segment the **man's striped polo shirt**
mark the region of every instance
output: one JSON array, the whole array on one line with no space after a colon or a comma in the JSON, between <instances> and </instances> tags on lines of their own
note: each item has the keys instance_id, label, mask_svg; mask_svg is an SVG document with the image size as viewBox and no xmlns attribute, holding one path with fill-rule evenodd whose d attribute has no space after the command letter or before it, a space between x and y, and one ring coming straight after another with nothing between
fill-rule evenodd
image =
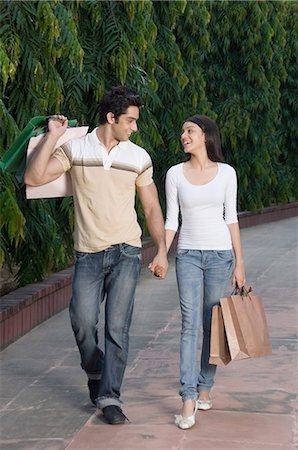
<instances>
[{"instance_id":1,"label":"man's striped polo shirt","mask_svg":"<svg viewBox=\"0 0 298 450\"><path fill-rule=\"evenodd\" d=\"M153 172L151 159L149 155L144 149L130 141L122 141L109 152L97 137L96 128L92 132L81 138L74 139L64 144L54 152L53 156L60 161L65 171L70 171L72 182L75 210L74 249L81 252L96 252L101 251L114 244L125 243L135 246L141 247L141 229L137 221L137 215L135 209L135 199L136 187L147 186L153 182L152 177Z\"/></svg>"}]
</instances>

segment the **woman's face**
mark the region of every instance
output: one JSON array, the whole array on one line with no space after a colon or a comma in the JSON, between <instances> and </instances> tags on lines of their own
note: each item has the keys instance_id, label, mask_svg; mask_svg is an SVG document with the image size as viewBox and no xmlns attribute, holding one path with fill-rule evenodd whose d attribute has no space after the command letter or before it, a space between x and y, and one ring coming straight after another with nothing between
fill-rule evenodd
<instances>
[{"instance_id":1,"label":"woman's face","mask_svg":"<svg viewBox=\"0 0 298 450\"><path fill-rule=\"evenodd\" d=\"M192 154L197 152L201 147L205 148L205 136L203 130L196 124L192 122L185 122L182 128L181 141L185 153L190 153Z\"/></svg>"}]
</instances>

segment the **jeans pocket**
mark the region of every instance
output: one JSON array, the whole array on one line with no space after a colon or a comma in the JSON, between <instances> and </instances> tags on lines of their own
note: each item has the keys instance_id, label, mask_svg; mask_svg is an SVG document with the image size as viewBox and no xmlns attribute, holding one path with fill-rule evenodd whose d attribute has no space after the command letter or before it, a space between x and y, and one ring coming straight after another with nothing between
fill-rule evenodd
<instances>
[{"instance_id":1,"label":"jeans pocket","mask_svg":"<svg viewBox=\"0 0 298 450\"><path fill-rule=\"evenodd\" d=\"M76 262L80 262L87 259L87 257L91 254L89 253L82 252L76 251L75 251L75 256Z\"/></svg>"},{"instance_id":2,"label":"jeans pocket","mask_svg":"<svg viewBox=\"0 0 298 450\"><path fill-rule=\"evenodd\" d=\"M128 244L122 244L121 249L121 253L126 257L132 257L130 258L138 257L140 261L141 259L141 249L140 247L132 246Z\"/></svg>"},{"instance_id":3,"label":"jeans pocket","mask_svg":"<svg viewBox=\"0 0 298 450\"><path fill-rule=\"evenodd\" d=\"M232 250L220 250L222 251L217 251L215 252L218 258L219 259L227 262L232 260L234 259L234 255Z\"/></svg>"},{"instance_id":4,"label":"jeans pocket","mask_svg":"<svg viewBox=\"0 0 298 450\"><path fill-rule=\"evenodd\" d=\"M190 250L188 249L177 249L177 256L183 256L188 254Z\"/></svg>"}]
</instances>

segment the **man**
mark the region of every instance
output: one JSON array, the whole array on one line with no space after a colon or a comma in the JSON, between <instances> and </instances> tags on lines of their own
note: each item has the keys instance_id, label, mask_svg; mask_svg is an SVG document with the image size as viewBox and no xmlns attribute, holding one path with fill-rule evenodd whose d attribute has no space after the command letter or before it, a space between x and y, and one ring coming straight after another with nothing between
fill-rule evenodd
<instances>
[{"instance_id":1,"label":"man","mask_svg":"<svg viewBox=\"0 0 298 450\"><path fill-rule=\"evenodd\" d=\"M88 376L89 393L91 401L101 409L108 423L119 424L128 420L121 409L120 390L127 362L129 334L136 286L141 266L141 231L134 206L136 189L143 207L149 231L157 248L157 253L149 268L158 278L164 278L168 269L164 232L164 223L155 184L152 179L152 162L147 152L129 140L131 134L137 130L137 122L142 101L138 95L126 87L119 86L113 89L104 96L100 106L100 125L84 137L71 140L56 149L57 139L63 135L67 127L67 117L60 115L54 116L48 125L48 130L38 150L34 154L27 167L24 180L27 185L37 186L47 183L59 177L66 171L70 171L72 180L75 214L74 246L76 253L76 261L73 282L73 292L70 304L70 316L72 326L81 357L81 366ZM97 328L100 305L105 298L105 354L98 346Z\"/></svg>"}]
</instances>

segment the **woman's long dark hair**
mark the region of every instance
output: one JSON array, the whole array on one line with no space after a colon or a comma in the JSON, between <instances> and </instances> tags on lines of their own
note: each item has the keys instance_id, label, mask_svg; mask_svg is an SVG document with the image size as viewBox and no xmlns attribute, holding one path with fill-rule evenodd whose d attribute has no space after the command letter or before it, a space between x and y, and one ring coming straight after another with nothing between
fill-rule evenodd
<instances>
[{"instance_id":1,"label":"woman's long dark hair","mask_svg":"<svg viewBox=\"0 0 298 450\"><path fill-rule=\"evenodd\" d=\"M185 120L185 122L193 122L201 128L205 135L205 141L207 152L208 157L211 161L216 162L224 162L224 159L221 146L220 134L219 129L215 121L212 120L206 116L202 115L194 115ZM191 157L190 153L186 155L186 160L189 160Z\"/></svg>"}]
</instances>

